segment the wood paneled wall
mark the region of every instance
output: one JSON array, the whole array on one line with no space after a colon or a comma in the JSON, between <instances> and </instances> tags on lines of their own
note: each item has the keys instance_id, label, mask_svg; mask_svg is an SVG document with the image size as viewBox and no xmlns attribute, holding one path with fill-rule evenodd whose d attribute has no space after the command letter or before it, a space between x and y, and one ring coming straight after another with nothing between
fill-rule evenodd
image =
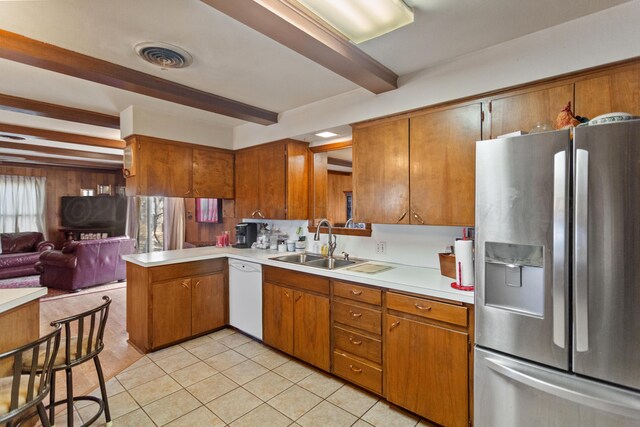
<instances>
[{"instance_id":1,"label":"wood paneled wall","mask_svg":"<svg viewBox=\"0 0 640 427\"><path fill-rule=\"evenodd\" d=\"M346 197L345 192L352 191L352 174L350 173L331 171L327 171L327 216L334 225L344 225L344 224L348 218L346 218Z\"/></svg>"},{"instance_id":2,"label":"wood paneled wall","mask_svg":"<svg viewBox=\"0 0 640 427\"><path fill-rule=\"evenodd\" d=\"M200 223L196 222L195 211L195 198L185 198L185 211L186 215L185 232L185 241L195 244L207 242L211 242L215 243L217 235L223 234L225 230L230 232L231 244L235 243L235 226L240 220L235 218L234 200L228 199L223 199L223 223L219 224L205 223Z\"/></svg>"},{"instance_id":3,"label":"wood paneled wall","mask_svg":"<svg viewBox=\"0 0 640 427\"><path fill-rule=\"evenodd\" d=\"M118 186L125 186L125 181L120 171L114 171L79 168L72 168L53 166L42 166L0 165L0 175L46 176L46 208L47 238L55 244L56 248L60 248L65 239L58 230L61 226L60 211L61 196L80 196L80 188L87 188L97 189L97 185L112 185L112 192Z\"/></svg>"}]
</instances>

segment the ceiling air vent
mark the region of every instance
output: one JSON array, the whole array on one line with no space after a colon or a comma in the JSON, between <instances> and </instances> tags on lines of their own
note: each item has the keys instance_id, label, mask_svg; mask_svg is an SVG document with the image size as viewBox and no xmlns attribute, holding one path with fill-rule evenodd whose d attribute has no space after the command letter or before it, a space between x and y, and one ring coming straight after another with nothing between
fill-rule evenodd
<instances>
[{"instance_id":1,"label":"ceiling air vent","mask_svg":"<svg viewBox=\"0 0 640 427\"><path fill-rule=\"evenodd\" d=\"M136 53L144 60L163 69L174 69L187 67L192 63L193 59L191 55L185 50L170 44L159 42L144 42L134 46Z\"/></svg>"}]
</instances>

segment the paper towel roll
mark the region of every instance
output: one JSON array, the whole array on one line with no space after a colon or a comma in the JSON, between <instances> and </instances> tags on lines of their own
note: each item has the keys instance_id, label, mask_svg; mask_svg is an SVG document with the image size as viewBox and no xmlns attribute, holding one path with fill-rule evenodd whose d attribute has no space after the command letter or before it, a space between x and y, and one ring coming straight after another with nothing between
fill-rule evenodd
<instances>
[{"instance_id":1,"label":"paper towel roll","mask_svg":"<svg viewBox=\"0 0 640 427\"><path fill-rule=\"evenodd\" d=\"M456 283L469 286L475 284L473 253L473 240L458 240L455 242L456 274ZM460 277L460 272L462 276L462 281Z\"/></svg>"}]
</instances>

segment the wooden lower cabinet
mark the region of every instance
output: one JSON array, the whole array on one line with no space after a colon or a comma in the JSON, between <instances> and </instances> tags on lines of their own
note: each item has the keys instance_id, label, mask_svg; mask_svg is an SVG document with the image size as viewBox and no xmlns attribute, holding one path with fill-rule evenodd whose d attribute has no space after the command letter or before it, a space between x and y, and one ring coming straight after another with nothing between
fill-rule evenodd
<instances>
[{"instance_id":1,"label":"wooden lower cabinet","mask_svg":"<svg viewBox=\"0 0 640 427\"><path fill-rule=\"evenodd\" d=\"M152 323L152 329L151 333L152 339L152 348L157 348L190 336L191 332L192 308L190 283L191 279L179 279L170 281L154 283L151 287Z\"/></svg>"},{"instance_id":2,"label":"wooden lower cabinet","mask_svg":"<svg viewBox=\"0 0 640 427\"><path fill-rule=\"evenodd\" d=\"M226 302L228 299L225 289L225 278L223 273L218 273L202 276L191 278L191 308L192 312L191 325L191 334L196 335L226 325Z\"/></svg>"},{"instance_id":3,"label":"wooden lower cabinet","mask_svg":"<svg viewBox=\"0 0 640 427\"><path fill-rule=\"evenodd\" d=\"M469 425L469 334L394 315L387 314L385 320L386 329L384 337L385 359L384 367L385 373L385 392L387 400L441 425L455 427Z\"/></svg>"},{"instance_id":4,"label":"wooden lower cabinet","mask_svg":"<svg viewBox=\"0 0 640 427\"><path fill-rule=\"evenodd\" d=\"M293 335L293 291L273 283L265 282L263 285L263 342L288 354L294 354Z\"/></svg>"},{"instance_id":5,"label":"wooden lower cabinet","mask_svg":"<svg viewBox=\"0 0 640 427\"><path fill-rule=\"evenodd\" d=\"M299 358L313 365L328 371L330 367L330 310L328 298L300 291L294 291L294 297L293 330L294 356Z\"/></svg>"}]
</instances>

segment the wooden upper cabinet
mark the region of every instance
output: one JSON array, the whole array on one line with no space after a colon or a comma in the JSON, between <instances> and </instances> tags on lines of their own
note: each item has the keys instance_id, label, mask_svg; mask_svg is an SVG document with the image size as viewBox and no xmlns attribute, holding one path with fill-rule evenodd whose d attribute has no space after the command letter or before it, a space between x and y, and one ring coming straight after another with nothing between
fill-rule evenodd
<instances>
[{"instance_id":1,"label":"wooden upper cabinet","mask_svg":"<svg viewBox=\"0 0 640 427\"><path fill-rule=\"evenodd\" d=\"M193 150L193 193L192 197L208 197L230 199L234 199L234 153L195 148Z\"/></svg>"},{"instance_id":2,"label":"wooden upper cabinet","mask_svg":"<svg viewBox=\"0 0 640 427\"><path fill-rule=\"evenodd\" d=\"M640 62L593 78L577 81L575 85L575 114L592 119L599 115L614 112L625 112L634 115L640 115Z\"/></svg>"},{"instance_id":3,"label":"wooden upper cabinet","mask_svg":"<svg viewBox=\"0 0 640 427\"><path fill-rule=\"evenodd\" d=\"M409 224L409 119L387 120L379 124L353 127L353 190L354 218L359 222L363 222L383 224Z\"/></svg>"},{"instance_id":4,"label":"wooden upper cabinet","mask_svg":"<svg viewBox=\"0 0 640 427\"><path fill-rule=\"evenodd\" d=\"M557 116L567 104L573 100L573 83L568 83L563 85L517 94L494 98L490 101L491 133L490 138L496 138L497 136L520 130L528 132L539 122L548 123L551 131Z\"/></svg>"},{"instance_id":5,"label":"wooden upper cabinet","mask_svg":"<svg viewBox=\"0 0 640 427\"><path fill-rule=\"evenodd\" d=\"M475 188L475 142L481 139L481 104L474 104L417 116L410 119L410 199L411 203L410 222L415 224L470 226L474 224Z\"/></svg>"},{"instance_id":6,"label":"wooden upper cabinet","mask_svg":"<svg viewBox=\"0 0 640 427\"><path fill-rule=\"evenodd\" d=\"M258 163L254 164L254 170L253 175L258 178L257 187L260 190L258 194L259 203L254 207L261 212L253 216L259 218L263 217L271 219L286 219L286 187L287 183L286 174L286 146L282 144L276 144L274 145L268 145L258 150Z\"/></svg>"}]
</instances>

